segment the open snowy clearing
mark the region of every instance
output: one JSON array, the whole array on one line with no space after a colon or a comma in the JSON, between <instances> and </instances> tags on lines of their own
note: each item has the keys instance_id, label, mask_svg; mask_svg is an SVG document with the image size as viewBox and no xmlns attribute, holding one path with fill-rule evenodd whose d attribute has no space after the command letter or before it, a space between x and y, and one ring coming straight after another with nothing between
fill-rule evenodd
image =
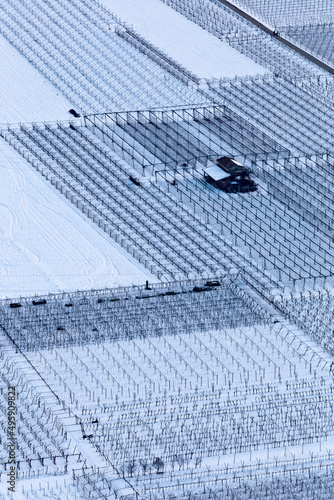
<instances>
[{"instance_id":1,"label":"open snowy clearing","mask_svg":"<svg viewBox=\"0 0 334 500\"><path fill-rule=\"evenodd\" d=\"M138 33L173 59L201 78L216 78L225 77L232 78L236 76L263 74L267 72L264 68L217 38L166 5L159 0L143 0L139 3L135 0L103 0L102 3L114 14L124 22L131 24Z\"/></svg>"},{"instance_id":2,"label":"open snowy clearing","mask_svg":"<svg viewBox=\"0 0 334 500\"><path fill-rule=\"evenodd\" d=\"M11 147L0 141L0 164L2 181L0 188L0 256L1 263L0 278L0 298L43 293L109 287L120 285L144 284L146 280L157 281L153 276L101 231L98 227L83 216L52 187L45 182Z\"/></svg>"},{"instance_id":3,"label":"open snowy clearing","mask_svg":"<svg viewBox=\"0 0 334 500\"><path fill-rule=\"evenodd\" d=\"M0 35L1 70L0 73L0 124L17 122L55 120L65 120L71 117L68 112L72 105L14 48L10 45L8 41Z\"/></svg>"}]
</instances>

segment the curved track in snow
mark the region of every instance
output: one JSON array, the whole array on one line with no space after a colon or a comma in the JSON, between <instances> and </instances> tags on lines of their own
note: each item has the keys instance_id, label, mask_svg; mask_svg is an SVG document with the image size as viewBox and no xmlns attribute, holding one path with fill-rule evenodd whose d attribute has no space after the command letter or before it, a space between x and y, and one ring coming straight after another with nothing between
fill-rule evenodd
<instances>
[{"instance_id":1,"label":"curved track in snow","mask_svg":"<svg viewBox=\"0 0 334 500\"><path fill-rule=\"evenodd\" d=\"M157 280L119 246L109 238L94 224L88 220L58 193L53 187L46 184L11 147L0 141L0 165L2 182L0 188L0 297L95 288L101 288L122 285L144 284L147 279L153 282Z\"/></svg>"}]
</instances>

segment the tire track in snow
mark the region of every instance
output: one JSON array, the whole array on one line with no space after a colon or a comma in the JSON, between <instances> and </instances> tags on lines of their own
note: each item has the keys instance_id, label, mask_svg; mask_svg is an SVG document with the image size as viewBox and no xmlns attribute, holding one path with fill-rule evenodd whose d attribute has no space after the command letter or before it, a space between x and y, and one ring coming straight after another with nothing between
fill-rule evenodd
<instances>
[{"instance_id":1,"label":"tire track in snow","mask_svg":"<svg viewBox=\"0 0 334 500\"><path fill-rule=\"evenodd\" d=\"M3 297L81 289L102 288L123 285L144 284L147 279L154 282L158 279L147 272L143 266L130 256L115 242L89 220L31 167L25 160L4 141L0 140L0 169L2 180L0 187L0 292Z\"/></svg>"}]
</instances>

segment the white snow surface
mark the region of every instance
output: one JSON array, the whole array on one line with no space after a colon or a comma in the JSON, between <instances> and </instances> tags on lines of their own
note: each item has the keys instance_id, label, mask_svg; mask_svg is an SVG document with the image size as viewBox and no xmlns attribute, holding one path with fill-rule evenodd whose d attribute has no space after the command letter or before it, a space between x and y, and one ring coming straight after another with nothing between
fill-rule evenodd
<instances>
[{"instance_id":1,"label":"white snow surface","mask_svg":"<svg viewBox=\"0 0 334 500\"><path fill-rule=\"evenodd\" d=\"M134 30L146 39L184 67L201 78L216 78L241 76L269 73L266 69L194 23L159 0L125 0L102 0L102 2L110 11L124 22L133 26Z\"/></svg>"},{"instance_id":2,"label":"white snow surface","mask_svg":"<svg viewBox=\"0 0 334 500\"><path fill-rule=\"evenodd\" d=\"M119 286L130 286L134 284L145 284L146 280L157 282L157 278L152 275L93 223L82 214L54 188L50 185L17 153L1 139L0 146L0 298L70 291Z\"/></svg>"},{"instance_id":3,"label":"white snow surface","mask_svg":"<svg viewBox=\"0 0 334 500\"><path fill-rule=\"evenodd\" d=\"M70 119L69 109L73 107L70 102L65 99L57 89L50 84L19 52L0 34L0 52L1 56L0 71L0 124L21 122L67 120Z\"/></svg>"},{"instance_id":4,"label":"white snow surface","mask_svg":"<svg viewBox=\"0 0 334 500\"><path fill-rule=\"evenodd\" d=\"M67 201L9 146L0 141L0 165L2 182L0 188L0 298L84 289L109 287L121 285L143 284L146 280L157 281L154 277ZM103 0L108 9L126 22L134 25L135 30L156 46L189 70L201 77L241 76L246 74L265 73L264 69L158 0L144 0L139 4L131 0ZM20 122L68 120L71 116L68 111L73 105L34 68L4 37L0 35L1 68L0 75L0 124Z\"/></svg>"}]
</instances>

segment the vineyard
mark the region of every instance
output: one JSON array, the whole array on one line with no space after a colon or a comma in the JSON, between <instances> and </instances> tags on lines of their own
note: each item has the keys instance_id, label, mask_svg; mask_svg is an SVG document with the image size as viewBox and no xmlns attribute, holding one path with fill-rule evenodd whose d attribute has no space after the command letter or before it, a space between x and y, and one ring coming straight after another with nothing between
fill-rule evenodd
<instances>
[{"instance_id":1,"label":"vineyard","mask_svg":"<svg viewBox=\"0 0 334 500\"><path fill-rule=\"evenodd\" d=\"M171 13L154 27L130 0L128 8L140 29L118 16L121 6L114 0L57 1L9 0L1 11L2 44L16 50L69 105L68 119L8 123L0 125L0 155L15 184L2 205L0 235L8 250L2 254L0 314L0 499L120 499L125 500L332 499L334 450L333 235L334 140L333 135L333 76L322 64L331 65L331 1L283 2L271 6L261 0L235 0L233 9L218 0L145 0L145 8ZM205 42L222 44L214 50L239 54L244 73L201 76L210 67L200 63L198 72L182 57L169 56L166 44L157 45L153 27L167 37L171 26ZM236 159L257 188L250 192L227 192L208 182L204 174L223 156ZM278 40L283 36L309 53L313 61ZM40 271L45 293L26 285ZM105 253L103 264L93 264L94 247ZM40 188L21 196L27 185L22 173ZM15 291L22 285L22 293L11 293L9 276L14 276ZM70 223L86 240L73 236ZM44 238L53 252L45 253ZM49 264L51 254L60 259ZM10 105L16 100L8 93Z\"/></svg>"}]
</instances>

